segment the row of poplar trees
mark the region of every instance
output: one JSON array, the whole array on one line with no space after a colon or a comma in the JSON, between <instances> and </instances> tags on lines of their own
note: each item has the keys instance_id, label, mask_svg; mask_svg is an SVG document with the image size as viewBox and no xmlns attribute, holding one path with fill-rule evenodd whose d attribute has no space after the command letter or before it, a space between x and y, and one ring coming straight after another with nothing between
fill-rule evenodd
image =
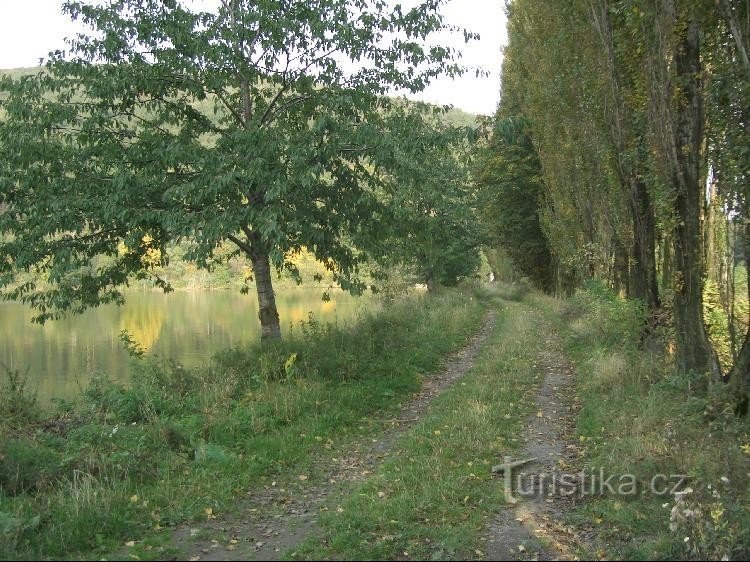
<instances>
[{"instance_id":1,"label":"row of poplar trees","mask_svg":"<svg viewBox=\"0 0 750 562\"><path fill-rule=\"evenodd\" d=\"M674 326L677 366L682 371L704 372L733 381L742 397L747 395L750 367L750 339L744 322L730 322L735 344L729 357L720 362L703 322L705 287L717 287L727 303L734 303L735 267L748 267L748 218L750 210L750 5L747 0L575 0L551 3L544 0L514 0L507 4L509 42L504 55L501 102L494 121L494 133L479 176L487 214L495 218L496 236L527 275L541 287L557 293L568 293L588 278L603 279L622 294L646 302L652 324L670 317Z\"/></svg>"}]
</instances>

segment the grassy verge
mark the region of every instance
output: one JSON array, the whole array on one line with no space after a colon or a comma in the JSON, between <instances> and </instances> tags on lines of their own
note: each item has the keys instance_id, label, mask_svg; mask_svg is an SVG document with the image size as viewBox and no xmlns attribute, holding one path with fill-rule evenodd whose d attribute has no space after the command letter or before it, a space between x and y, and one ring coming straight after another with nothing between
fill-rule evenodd
<instances>
[{"instance_id":1,"label":"grassy verge","mask_svg":"<svg viewBox=\"0 0 750 562\"><path fill-rule=\"evenodd\" d=\"M442 356L460 347L479 325L484 307L468 294L454 292L435 298L416 297L392 305L343 329L307 321L281 345L224 352L205 369L189 370L170 364L145 364L128 388L101 379L90 387L80 403L64 408L52 419L42 419L23 395L19 381L9 379L0 400L0 559L25 559L71 557L97 558L134 540L137 554L141 538L151 537L148 548L180 521L210 517L233 504L233 500L264 479L287 473L298 474L308 469L320 447L337 445L371 430L360 421L380 411L396 411L402 398L419 387L420 375L434 369Z\"/></svg>"},{"instance_id":2,"label":"grassy verge","mask_svg":"<svg viewBox=\"0 0 750 562\"><path fill-rule=\"evenodd\" d=\"M600 557L620 559L741 559L750 553L750 492L747 485L750 472L750 425L747 419L735 417L728 397L721 385L705 390L705 382L692 376L675 372L663 345L650 352L638 343L643 311L636 304L619 299L600 286L592 285L564 305L561 325L567 334L568 351L577 368L577 391L583 406L576 425L586 462L610 475L634 474L643 495L613 497L594 497L572 516L577 523L598 528L595 550ZM658 494L665 488L659 480L655 493L651 491L652 478L658 475L685 475L689 478L682 487L690 490L679 503L673 494Z\"/></svg>"},{"instance_id":3,"label":"grassy verge","mask_svg":"<svg viewBox=\"0 0 750 562\"><path fill-rule=\"evenodd\" d=\"M532 410L540 375L535 366L539 347L544 340L540 315L521 302L494 301L498 312L496 327L472 370L433 402L426 417L400 440L391 455L368 481L341 500L340 505L321 516L322 535L310 540L290 556L294 558L317 559L434 559L459 558L463 555L482 556L475 549L491 515L503 505L502 483L491 476L491 465L521 445L520 435L524 421Z\"/></svg>"}]
</instances>

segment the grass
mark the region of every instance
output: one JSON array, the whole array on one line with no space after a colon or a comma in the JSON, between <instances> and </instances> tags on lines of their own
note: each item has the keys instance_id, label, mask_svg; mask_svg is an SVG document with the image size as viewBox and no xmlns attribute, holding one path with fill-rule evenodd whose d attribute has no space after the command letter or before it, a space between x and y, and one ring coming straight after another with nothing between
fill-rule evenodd
<instances>
[{"instance_id":1,"label":"grass","mask_svg":"<svg viewBox=\"0 0 750 562\"><path fill-rule=\"evenodd\" d=\"M82 403L62 409L54 420L39 418L32 399L24 400L22 379L14 372L1 397L0 483L0 558L72 557L99 558L133 540L136 546L126 552L142 557L166 556L161 548L177 523L209 518L229 509L249 490L272 479L291 489L301 473L314 483L323 478L317 460L344 452L382 432L382 419L395 412L445 354L460 347L477 328L487 304L497 311L497 325L471 371L434 400L423 419L401 436L385 462L352 491L332 500L335 507L319 517L321 533L286 555L296 559L439 559L483 556L481 538L492 515L504 507L502 486L489 469L500 457L517 452L542 374L535 361L552 325L564 336L567 352L575 365L576 440L583 465L613 475L633 474L644 495L590 497L568 514L571 526L596 530L586 557L617 559L738 559L750 553L750 422L735 416L726 389L675 371L665 343L670 334L658 334L645 346L639 341L644 310L636 303L621 300L600 285L591 284L567 302L545 297L516 284L475 296L453 292L437 297L400 301L344 330L309 320L281 345L224 352L206 369L189 371L170 364L146 364L132 386L124 388L103 380L91 386ZM648 492L656 474L687 475L690 492L681 497Z\"/></svg>"},{"instance_id":2,"label":"grass","mask_svg":"<svg viewBox=\"0 0 750 562\"><path fill-rule=\"evenodd\" d=\"M491 466L522 444L519 437L524 421L534 408L534 397L541 376L535 365L543 340L541 316L520 303L495 299L494 305L498 313L496 327L472 370L433 402L425 418L401 438L392 454L364 484L342 499L338 508L321 516L322 535L310 540L290 556L294 558L315 559L443 559L483 555L477 546L490 516L503 506L503 486L491 473Z\"/></svg>"},{"instance_id":3,"label":"grass","mask_svg":"<svg viewBox=\"0 0 750 562\"><path fill-rule=\"evenodd\" d=\"M189 370L167 363L146 363L127 388L105 380L95 381L78 404L63 405L54 418L37 419L31 411L4 418L0 426L0 559L26 559L71 557L98 558L133 540L146 550L166 539L172 526L230 509L235 499L267 479L314 472L316 455L328 447L338 447L376 431L376 427L362 421L397 410L404 397L419 387L421 375L435 368L442 356L460 347L477 328L485 307L469 293L451 292L435 298L417 297L398 302L345 328L319 324L313 319L299 327L286 341L277 345L231 350L219 355L207 368Z\"/></svg>"},{"instance_id":4,"label":"grass","mask_svg":"<svg viewBox=\"0 0 750 562\"><path fill-rule=\"evenodd\" d=\"M706 389L705 381L675 371L663 341L658 345L642 346L638 340L644 310L635 303L621 300L599 285L591 285L562 306L562 316L552 314L567 337L567 349L577 369L577 390L582 406L577 422L577 430L584 449L584 461L591 466L603 468L607 474L634 474L642 489L649 490L652 477L658 474L688 476L685 486L692 490L679 505L674 495L648 493L634 498L596 497L573 514L573 523L586 526L592 525L599 531L591 555L619 559L740 559L750 554L750 491L747 484L750 473L750 424L747 419L735 417L730 397L721 384Z\"/></svg>"}]
</instances>

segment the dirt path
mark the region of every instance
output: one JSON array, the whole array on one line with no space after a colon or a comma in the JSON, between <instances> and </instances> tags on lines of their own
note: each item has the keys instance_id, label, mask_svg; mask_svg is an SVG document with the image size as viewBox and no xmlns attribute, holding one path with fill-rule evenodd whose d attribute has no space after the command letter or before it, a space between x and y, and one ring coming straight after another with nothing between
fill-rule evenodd
<instances>
[{"instance_id":1,"label":"dirt path","mask_svg":"<svg viewBox=\"0 0 750 562\"><path fill-rule=\"evenodd\" d=\"M537 459L512 469L512 496L517 502L497 514L488 527L483 547L487 560L575 560L576 547L584 538L581 533L565 526L562 521L564 513L572 508L577 499L574 493L568 495L550 485L554 476L571 472L579 456L578 447L566 440L572 432L576 407L572 389L573 369L563 354L561 341L550 325L547 331L547 339L538 364L545 377L537 393L535 413L527 420L523 448L516 460ZM498 474L501 483L505 480L504 474ZM520 474L522 488L518 489Z\"/></svg>"},{"instance_id":2,"label":"dirt path","mask_svg":"<svg viewBox=\"0 0 750 562\"><path fill-rule=\"evenodd\" d=\"M400 436L420 421L432 401L471 368L482 347L490 336L495 323L495 312L490 310L485 317L480 328L462 350L448 357L440 370L425 379L422 387L402 409L397 417L384 421L385 429L376 440L353 449L341 458L333 459L323 484L309 484L302 480L284 488L273 485L252 492L239 508L236 516L178 528L174 533L171 546L179 550L187 560L278 560L284 553L297 547L307 538L317 532L317 516L322 511L337 508L332 503L334 499L368 477L381 462L391 454Z\"/></svg>"}]
</instances>

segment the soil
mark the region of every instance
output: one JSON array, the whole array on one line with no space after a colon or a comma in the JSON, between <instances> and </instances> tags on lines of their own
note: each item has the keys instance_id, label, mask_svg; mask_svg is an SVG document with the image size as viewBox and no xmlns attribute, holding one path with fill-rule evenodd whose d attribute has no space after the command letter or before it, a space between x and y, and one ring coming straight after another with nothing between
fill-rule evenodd
<instances>
[{"instance_id":1,"label":"soil","mask_svg":"<svg viewBox=\"0 0 750 562\"><path fill-rule=\"evenodd\" d=\"M421 388L404 406L396 418L384 420L385 429L375 441L353 448L332 463L322 483L295 482L292 486L279 487L273 484L258 490L252 490L236 509L233 515L178 528L174 532L170 546L182 554L180 559L191 560L277 560L318 531L317 516L322 511L337 508L331 501L371 475L380 463L393 453L400 436L421 420L432 401L471 369L481 349L491 335L495 322L495 312L490 310L484 318L480 328L471 338L465 347L447 358L441 368L425 379Z\"/></svg>"},{"instance_id":2,"label":"soil","mask_svg":"<svg viewBox=\"0 0 750 562\"><path fill-rule=\"evenodd\" d=\"M574 371L564 355L559 337L550 326L546 331L547 339L538 363L545 377L537 393L535 413L527 419L523 450L515 461L531 461L511 469L511 496L516 502L494 516L486 531L481 549L485 560L575 560L583 545L588 542L588 530L574 529L564 524L565 514L582 500L572 486L551 486L553 480L559 483L561 474L574 475L582 453L572 440L575 413L579 409L572 387ZM505 484L504 472L497 476Z\"/></svg>"}]
</instances>

